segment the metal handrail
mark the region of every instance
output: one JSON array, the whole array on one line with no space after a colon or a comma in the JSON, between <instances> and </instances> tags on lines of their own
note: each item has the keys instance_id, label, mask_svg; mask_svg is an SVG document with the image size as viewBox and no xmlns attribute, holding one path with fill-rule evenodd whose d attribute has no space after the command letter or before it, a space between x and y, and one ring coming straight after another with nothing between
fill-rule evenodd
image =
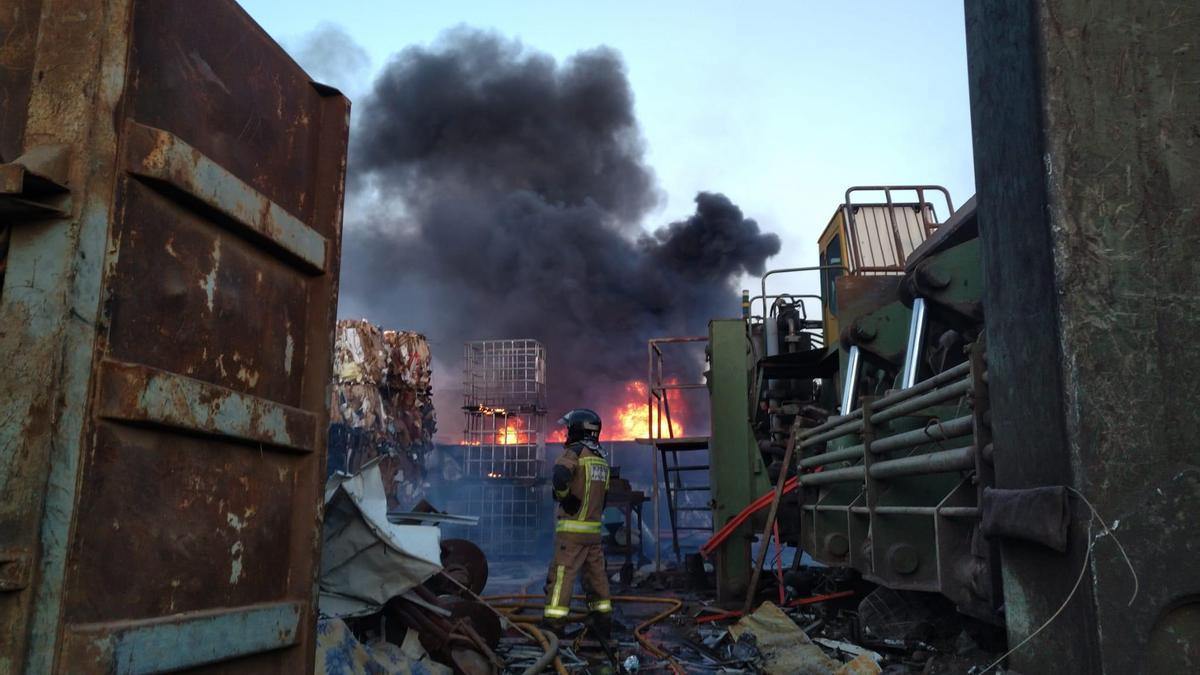
<instances>
[{"instance_id":1,"label":"metal handrail","mask_svg":"<svg viewBox=\"0 0 1200 675\"><path fill-rule=\"evenodd\" d=\"M766 285L766 281L769 276L779 274L803 272L820 271L835 269L839 269L848 274L850 270L844 265L818 265L814 266L791 268L785 268L770 270L763 274L760 280L761 286L761 295L760 295L762 306L762 316L769 316L766 301L767 296Z\"/></svg>"},{"instance_id":2,"label":"metal handrail","mask_svg":"<svg viewBox=\"0 0 1200 675\"><path fill-rule=\"evenodd\" d=\"M892 192L915 192L923 227L925 237L932 233L940 223L929 221L922 207L926 204L933 205L925 200L925 191L934 191L942 193L948 209L947 218L954 212L953 202L949 192L945 187L937 185L869 185L848 187L846 191L844 204L847 235L847 246L855 264L855 272L894 272L902 270L907 256L904 254L894 208ZM851 195L855 192L884 192L885 204L892 231L893 243L896 249L897 267L863 266L861 250L853 220L853 206L865 206L869 204L853 204Z\"/></svg>"},{"instance_id":3,"label":"metal handrail","mask_svg":"<svg viewBox=\"0 0 1200 675\"><path fill-rule=\"evenodd\" d=\"M707 342L708 336L679 336L675 337L655 338L648 340L647 403L647 441L653 446L655 441L662 438L662 427L665 416L668 438L674 438L671 425L669 401L667 397L668 390L695 389L706 387L704 383L667 384L663 380L663 368L664 354L659 345ZM655 571L661 570L661 550L659 456L652 459L652 502L655 539ZM657 435L654 426L656 416L658 424ZM662 475L663 482L669 480L668 476ZM675 528L673 523L672 530L674 534Z\"/></svg>"}]
</instances>

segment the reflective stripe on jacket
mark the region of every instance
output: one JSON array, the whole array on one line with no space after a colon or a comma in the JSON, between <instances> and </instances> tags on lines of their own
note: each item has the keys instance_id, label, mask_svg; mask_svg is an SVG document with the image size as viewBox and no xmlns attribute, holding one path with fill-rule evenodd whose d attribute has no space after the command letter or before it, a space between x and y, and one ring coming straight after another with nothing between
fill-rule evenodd
<instances>
[{"instance_id":1,"label":"reflective stripe on jacket","mask_svg":"<svg viewBox=\"0 0 1200 675\"><path fill-rule=\"evenodd\" d=\"M560 503L557 513L556 531L584 534L599 534L602 514L609 482L610 469L606 459L583 444L574 444L566 449L555 463L571 471L571 480L564 494L556 491L556 495L560 500L569 495L578 500L579 508L573 512L567 512Z\"/></svg>"}]
</instances>

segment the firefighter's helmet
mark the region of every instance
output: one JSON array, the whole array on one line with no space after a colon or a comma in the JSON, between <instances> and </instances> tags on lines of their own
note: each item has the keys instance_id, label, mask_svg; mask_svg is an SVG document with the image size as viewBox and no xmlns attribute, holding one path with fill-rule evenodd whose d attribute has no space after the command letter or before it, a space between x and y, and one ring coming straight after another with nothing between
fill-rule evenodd
<instances>
[{"instance_id":1,"label":"firefighter's helmet","mask_svg":"<svg viewBox=\"0 0 1200 675\"><path fill-rule=\"evenodd\" d=\"M601 429L601 419L599 415L590 409L575 409L568 412L558 420L558 424L567 426L566 443L572 443L587 440L598 441Z\"/></svg>"}]
</instances>

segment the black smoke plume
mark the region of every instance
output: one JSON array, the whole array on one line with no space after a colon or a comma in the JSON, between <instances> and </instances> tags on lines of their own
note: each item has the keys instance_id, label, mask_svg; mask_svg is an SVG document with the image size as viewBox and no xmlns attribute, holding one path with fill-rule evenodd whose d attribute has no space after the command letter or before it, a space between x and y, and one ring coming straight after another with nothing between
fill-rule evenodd
<instances>
[{"instance_id":1,"label":"black smoke plume","mask_svg":"<svg viewBox=\"0 0 1200 675\"><path fill-rule=\"evenodd\" d=\"M699 193L695 215L647 233L639 224L660 198L634 114L633 96L619 55L606 47L583 51L561 63L494 34L461 28L444 34L432 47L409 47L392 58L357 109L351 156L351 200L358 222L346 229L343 264L343 307L387 325L422 331L429 336L441 368L438 397L442 428L450 436L456 428L458 361L465 340L534 337L549 350L550 414L585 405L607 414L630 379L645 379L646 339L656 336L704 334L709 318L738 315L737 280L742 273L758 274L780 245L778 236L764 233L723 194Z\"/></svg>"}]
</instances>

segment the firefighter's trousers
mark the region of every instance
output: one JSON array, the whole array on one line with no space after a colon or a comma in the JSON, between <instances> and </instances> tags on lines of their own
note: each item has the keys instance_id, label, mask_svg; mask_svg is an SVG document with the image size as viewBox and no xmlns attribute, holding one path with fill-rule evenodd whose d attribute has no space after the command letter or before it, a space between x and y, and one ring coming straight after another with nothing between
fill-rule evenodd
<instances>
[{"instance_id":1,"label":"firefighter's trousers","mask_svg":"<svg viewBox=\"0 0 1200 675\"><path fill-rule=\"evenodd\" d=\"M609 614L612 608L604 555L598 534L584 534L557 532L555 536L553 557L548 571L544 615L548 620L561 620L567 616L576 578L580 579L587 598L590 613Z\"/></svg>"}]
</instances>

